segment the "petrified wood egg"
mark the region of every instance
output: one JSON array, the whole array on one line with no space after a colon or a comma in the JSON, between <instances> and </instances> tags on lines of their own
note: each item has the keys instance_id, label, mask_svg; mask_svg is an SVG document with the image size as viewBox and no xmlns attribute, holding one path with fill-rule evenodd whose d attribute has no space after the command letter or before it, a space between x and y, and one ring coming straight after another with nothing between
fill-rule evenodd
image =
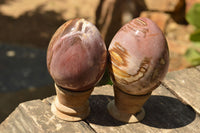
<instances>
[{"instance_id":1,"label":"petrified wood egg","mask_svg":"<svg viewBox=\"0 0 200 133\"><path fill-rule=\"evenodd\" d=\"M76 91L80 91L87 90L94 86L98 82L102 76L104 72L106 64L107 53L105 44L98 30L94 25L87 21L83 19L75 19L66 22L56 31L51 40L48 48L47 55L47 66L50 74L58 86L71 90Z\"/></svg>"},{"instance_id":2,"label":"petrified wood egg","mask_svg":"<svg viewBox=\"0 0 200 133\"><path fill-rule=\"evenodd\" d=\"M113 38L109 47L110 60L109 69L110 67L111 77L115 86L116 86L125 92L129 94L138 95L143 95L149 93L159 85L161 80L163 79L168 69L169 61L169 54L168 49L167 42L162 32L154 22L147 18L135 18L120 29Z\"/></svg>"}]
</instances>

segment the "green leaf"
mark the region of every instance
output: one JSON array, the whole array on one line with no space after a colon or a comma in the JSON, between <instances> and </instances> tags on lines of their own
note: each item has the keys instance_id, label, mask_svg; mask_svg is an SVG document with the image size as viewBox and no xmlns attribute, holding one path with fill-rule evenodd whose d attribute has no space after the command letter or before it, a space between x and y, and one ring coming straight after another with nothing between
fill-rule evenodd
<instances>
[{"instance_id":1,"label":"green leaf","mask_svg":"<svg viewBox=\"0 0 200 133\"><path fill-rule=\"evenodd\" d=\"M98 84L97 85L97 86L106 85L107 84L112 85L113 84L110 78L109 71L108 67L107 66L104 74L102 78Z\"/></svg>"},{"instance_id":2,"label":"green leaf","mask_svg":"<svg viewBox=\"0 0 200 133\"><path fill-rule=\"evenodd\" d=\"M198 42L199 41L200 43L200 29L199 29L197 30L193 33L190 35L190 40L196 42ZM200 22L199 21L199 23L200 23Z\"/></svg>"},{"instance_id":3,"label":"green leaf","mask_svg":"<svg viewBox=\"0 0 200 133\"><path fill-rule=\"evenodd\" d=\"M109 82L108 80L107 84L112 85L113 85L113 83L109 78Z\"/></svg>"},{"instance_id":4,"label":"green leaf","mask_svg":"<svg viewBox=\"0 0 200 133\"><path fill-rule=\"evenodd\" d=\"M200 3L196 3L198 4L194 4L191 9L190 9L186 15L186 19L188 22L188 23L193 25L198 28L200 28Z\"/></svg>"},{"instance_id":5,"label":"green leaf","mask_svg":"<svg viewBox=\"0 0 200 133\"><path fill-rule=\"evenodd\" d=\"M200 52L195 49L191 48L187 50L185 54L186 59L190 62L193 66L200 65Z\"/></svg>"}]
</instances>

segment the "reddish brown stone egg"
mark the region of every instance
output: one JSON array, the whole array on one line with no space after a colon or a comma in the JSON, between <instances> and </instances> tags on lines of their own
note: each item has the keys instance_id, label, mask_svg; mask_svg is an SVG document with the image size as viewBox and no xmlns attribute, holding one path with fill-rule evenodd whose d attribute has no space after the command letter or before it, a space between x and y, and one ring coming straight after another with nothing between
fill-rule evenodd
<instances>
[{"instance_id":1,"label":"reddish brown stone egg","mask_svg":"<svg viewBox=\"0 0 200 133\"><path fill-rule=\"evenodd\" d=\"M97 28L91 23L83 19L75 19L68 21L61 26L55 33L52 38L48 47L47 56L47 66L50 74L58 86L71 90L76 91L82 91L87 90L93 87L101 78L105 70L106 63L107 53L106 47L102 38Z\"/></svg>"},{"instance_id":2,"label":"reddish brown stone egg","mask_svg":"<svg viewBox=\"0 0 200 133\"><path fill-rule=\"evenodd\" d=\"M154 22L147 18L143 18L139 17L141 18L136 18L131 21L123 26L116 34L112 40L110 44L109 49L110 60L109 65L111 76L115 86L116 86L126 93L136 95L143 95L149 93L159 85L161 80L162 80L167 72L169 63L169 54L167 42L163 33Z\"/></svg>"}]
</instances>

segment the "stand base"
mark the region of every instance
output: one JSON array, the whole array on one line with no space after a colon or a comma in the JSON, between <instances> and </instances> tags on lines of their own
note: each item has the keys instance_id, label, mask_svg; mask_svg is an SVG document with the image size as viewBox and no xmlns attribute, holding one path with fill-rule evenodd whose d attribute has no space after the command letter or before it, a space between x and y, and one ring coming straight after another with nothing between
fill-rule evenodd
<instances>
[{"instance_id":1,"label":"stand base","mask_svg":"<svg viewBox=\"0 0 200 133\"><path fill-rule=\"evenodd\" d=\"M141 111L135 114L128 114L124 112L120 112L115 105L115 100L112 100L107 106L108 111L111 116L115 119L126 123L135 123L140 121L144 119L145 115L145 112L143 108L141 108Z\"/></svg>"},{"instance_id":2,"label":"stand base","mask_svg":"<svg viewBox=\"0 0 200 133\"><path fill-rule=\"evenodd\" d=\"M51 106L51 110L54 115L63 120L72 121L79 121L84 119L88 116L90 112L90 108L88 99L91 94L93 90L93 88L89 89L89 90L77 92L68 90L60 87L55 84L56 91L57 95Z\"/></svg>"},{"instance_id":3,"label":"stand base","mask_svg":"<svg viewBox=\"0 0 200 133\"><path fill-rule=\"evenodd\" d=\"M58 97L56 97L54 102L52 103L51 108L52 113L58 117L59 118L63 120L70 121L79 121L84 119L89 115L90 111L89 102L87 101L86 105L84 105L80 107L77 108L73 107L69 107L65 106L60 103L59 102L57 98Z\"/></svg>"}]
</instances>

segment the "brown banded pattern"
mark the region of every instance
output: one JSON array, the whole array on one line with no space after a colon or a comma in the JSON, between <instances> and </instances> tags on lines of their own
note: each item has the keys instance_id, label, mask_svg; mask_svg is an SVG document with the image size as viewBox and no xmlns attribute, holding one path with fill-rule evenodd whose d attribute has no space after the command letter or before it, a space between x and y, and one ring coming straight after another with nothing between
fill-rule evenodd
<instances>
[{"instance_id":1,"label":"brown banded pattern","mask_svg":"<svg viewBox=\"0 0 200 133\"><path fill-rule=\"evenodd\" d=\"M135 21L132 21L135 25L140 26L147 26L147 23L146 23L142 20L140 18L136 18L138 19L135 19Z\"/></svg>"},{"instance_id":2,"label":"brown banded pattern","mask_svg":"<svg viewBox=\"0 0 200 133\"><path fill-rule=\"evenodd\" d=\"M147 23L146 23L142 20L138 18L139 19L134 19L136 20L132 21L125 26L121 28L122 31L127 32L133 31L135 37L136 35L136 37L139 36L145 38L147 33L149 32L149 30L147 26L148 26Z\"/></svg>"},{"instance_id":3,"label":"brown banded pattern","mask_svg":"<svg viewBox=\"0 0 200 133\"><path fill-rule=\"evenodd\" d=\"M115 42L114 47L110 50L109 51L112 64L114 64L118 66L127 66L127 62L126 59L128 56L128 54L125 48L124 48L117 42Z\"/></svg>"},{"instance_id":4,"label":"brown banded pattern","mask_svg":"<svg viewBox=\"0 0 200 133\"><path fill-rule=\"evenodd\" d=\"M127 85L137 81L144 77L144 76L148 69L150 61L150 59L146 58L145 58L140 65L140 66L136 74L130 74L125 71L120 69L119 67L114 64L112 64L111 71L111 72L113 75L116 81L121 82L119 83L125 84Z\"/></svg>"}]
</instances>

